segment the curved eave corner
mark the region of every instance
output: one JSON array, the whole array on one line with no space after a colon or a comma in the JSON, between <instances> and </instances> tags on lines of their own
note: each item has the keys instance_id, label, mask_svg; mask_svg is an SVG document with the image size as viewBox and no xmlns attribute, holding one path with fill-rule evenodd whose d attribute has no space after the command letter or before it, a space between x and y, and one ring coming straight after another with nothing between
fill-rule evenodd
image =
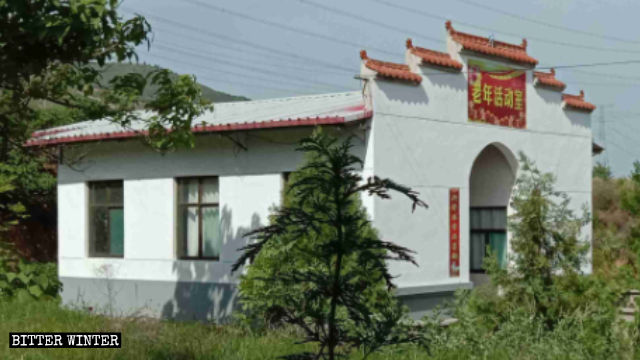
<instances>
[{"instance_id":1,"label":"curved eave corner","mask_svg":"<svg viewBox=\"0 0 640 360\"><path fill-rule=\"evenodd\" d=\"M418 86L422 81L422 76L418 74L411 72L408 65L389 62L369 58L366 51L362 50L360 53L361 60L365 68L373 72L378 77L385 79L395 80Z\"/></svg>"},{"instance_id":2,"label":"curved eave corner","mask_svg":"<svg viewBox=\"0 0 640 360\"><path fill-rule=\"evenodd\" d=\"M584 100L584 92L585 91L581 90L579 95L566 94L562 94L563 105L565 109L580 111L590 113L596 109L595 105Z\"/></svg>"}]
</instances>

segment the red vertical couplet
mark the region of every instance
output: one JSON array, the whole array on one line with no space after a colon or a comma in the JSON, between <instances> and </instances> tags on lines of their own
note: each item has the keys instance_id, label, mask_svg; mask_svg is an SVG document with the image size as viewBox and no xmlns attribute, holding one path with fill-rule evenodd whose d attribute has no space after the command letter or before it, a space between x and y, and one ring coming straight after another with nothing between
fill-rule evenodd
<instances>
[{"instance_id":1,"label":"red vertical couplet","mask_svg":"<svg viewBox=\"0 0 640 360\"><path fill-rule=\"evenodd\" d=\"M460 277L460 211L459 207L460 201L460 195L459 188L451 188L449 192L449 224L450 242L449 263L450 277Z\"/></svg>"}]
</instances>

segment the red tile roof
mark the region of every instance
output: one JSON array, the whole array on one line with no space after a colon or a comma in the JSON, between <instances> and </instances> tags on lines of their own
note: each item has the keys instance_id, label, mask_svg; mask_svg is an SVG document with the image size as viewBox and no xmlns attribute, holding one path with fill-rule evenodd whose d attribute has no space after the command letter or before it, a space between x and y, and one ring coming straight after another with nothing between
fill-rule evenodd
<instances>
[{"instance_id":1,"label":"red tile roof","mask_svg":"<svg viewBox=\"0 0 640 360\"><path fill-rule=\"evenodd\" d=\"M560 81L555 78L555 69L551 68L549 73L541 72L534 71L533 74L535 79L537 80L537 84L557 89L561 91L565 89L566 84Z\"/></svg>"},{"instance_id":2,"label":"red tile roof","mask_svg":"<svg viewBox=\"0 0 640 360\"><path fill-rule=\"evenodd\" d=\"M372 117L372 111L367 108L361 91L351 91L353 92L312 95L285 98L223 103L216 103L215 111L205 112L193 121L192 132L197 133L216 133L234 131L247 131L265 129L300 127L312 127L318 125L337 125L355 123ZM82 122L35 132L25 145L30 146L44 146L58 144L127 139L147 134L145 120L156 114L148 111L137 111L138 119L134 120L126 127L107 118Z\"/></svg>"},{"instance_id":3,"label":"red tile roof","mask_svg":"<svg viewBox=\"0 0 640 360\"><path fill-rule=\"evenodd\" d=\"M580 90L580 95L562 94L562 98L566 106L575 109L584 111L591 112L596 109L595 105L588 102L584 101L584 91Z\"/></svg>"},{"instance_id":4,"label":"red tile roof","mask_svg":"<svg viewBox=\"0 0 640 360\"><path fill-rule=\"evenodd\" d=\"M453 29L450 21L446 21L446 28L452 39L461 45L464 49L484 54L507 59L516 62L535 66L538 62L538 60L528 55L526 51L527 45L526 39L523 40L521 45L512 44L470 34L460 32Z\"/></svg>"},{"instance_id":5,"label":"red tile roof","mask_svg":"<svg viewBox=\"0 0 640 360\"><path fill-rule=\"evenodd\" d=\"M342 124L347 122L344 117L338 116L327 116L325 117L309 117L281 120L271 120L267 122L257 122L219 125L197 125L192 128L192 133L203 133L233 131L281 128L304 126L333 125ZM31 138L24 145L28 147L33 146L42 146L69 143L81 143L102 140L115 140L132 138L149 134L146 130L139 131L133 130L125 130L116 132L66 136L48 139ZM372 111L363 110L362 120L372 116Z\"/></svg>"},{"instance_id":6,"label":"red tile roof","mask_svg":"<svg viewBox=\"0 0 640 360\"><path fill-rule=\"evenodd\" d=\"M360 51L361 60L362 59L366 67L376 72L378 76L400 80L409 81L417 84L421 83L422 79L420 75L411 72L408 65L381 61L369 58L365 50Z\"/></svg>"},{"instance_id":7,"label":"red tile roof","mask_svg":"<svg viewBox=\"0 0 640 360\"><path fill-rule=\"evenodd\" d=\"M455 60L447 53L432 50L420 47L414 47L411 39L407 39L406 45L407 49L409 49L411 53L421 58L423 63L430 65L435 65L441 67L447 67L459 71L462 69L463 65L459 62Z\"/></svg>"}]
</instances>

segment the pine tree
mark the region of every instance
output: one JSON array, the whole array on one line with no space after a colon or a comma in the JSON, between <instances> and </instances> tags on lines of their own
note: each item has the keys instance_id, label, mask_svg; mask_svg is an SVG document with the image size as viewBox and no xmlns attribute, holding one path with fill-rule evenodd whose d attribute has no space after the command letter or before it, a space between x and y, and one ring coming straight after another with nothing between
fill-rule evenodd
<instances>
[{"instance_id":1,"label":"pine tree","mask_svg":"<svg viewBox=\"0 0 640 360\"><path fill-rule=\"evenodd\" d=\"M262 317L269 323L280 322L295 325L305 333L304 342L318 343L318 353L303 353L289 356L298 359L325 358L333 360L341 353L358 347L367 355L382 346L413 340L411 330L401 327L405 312L390 290L394 287L387 261L392 260L415 262L411 250L380 239L361 204L359 195L364 193L386 199L391 189L407 196L412 203L413 209L426 206L411 189L399 185L390 180L373 177L364 181L359 173L363 162L351 153L351 140L340 141L316 131L311 137L303 140L298 150L307 153L307 161L302 168L292 174L283 206L272 215L271 224L250 233L257 241L245 247L244 252L234 267L234 272L248 260L253 261L240 284L241 296L245 311Z\"/></svg>"}]
</instances>

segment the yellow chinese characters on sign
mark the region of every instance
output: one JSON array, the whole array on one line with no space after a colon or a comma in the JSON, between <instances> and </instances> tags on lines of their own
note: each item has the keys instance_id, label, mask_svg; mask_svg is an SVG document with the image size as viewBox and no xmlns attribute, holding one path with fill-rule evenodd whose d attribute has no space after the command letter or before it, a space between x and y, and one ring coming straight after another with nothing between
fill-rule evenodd
<instances>
[{"instance_id":1,"label":"yellow chinese characters on sign","mask_svg":"<svg viewBox=\"0 0 640 360\"><path fill-rule=\"evenodd\" d=\"M468 87L468 113L470 121L517 128L526 128L526 103L525 99L526 83L526 73L522 70L516 70L500 66L490 65L478 60L469 60Z\"/></svg>"}]
</instances>

